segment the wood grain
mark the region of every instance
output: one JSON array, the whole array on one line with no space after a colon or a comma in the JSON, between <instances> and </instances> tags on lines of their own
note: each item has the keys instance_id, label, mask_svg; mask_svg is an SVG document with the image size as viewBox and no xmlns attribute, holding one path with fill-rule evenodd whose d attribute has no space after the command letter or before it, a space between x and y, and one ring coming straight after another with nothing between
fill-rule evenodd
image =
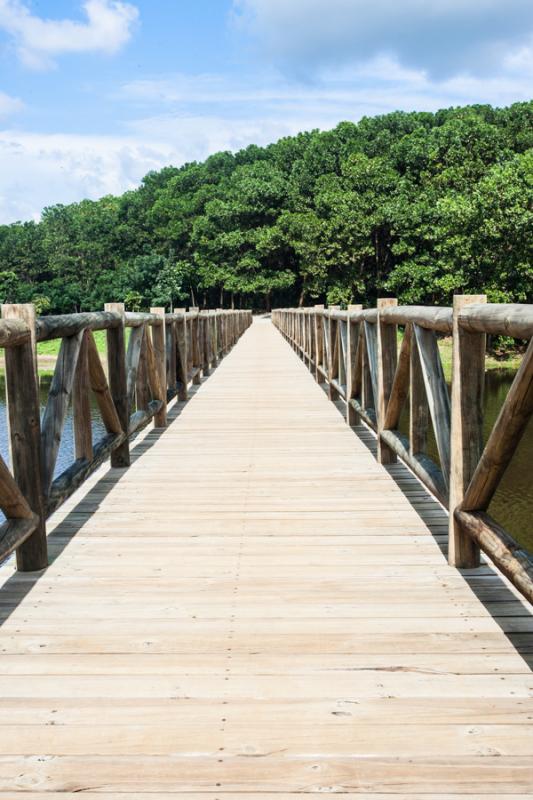
<instances>
[{"instance_id":1,"label":"wood grain","mask_svg":"<svg viewBox=\"0 0 533 800\"><path fill-rule=\"evenodd\" d=\"M42 577L14 572L11 563L0 568L0 684L0 800L59 800L84 791L107 800L124 797L170 800L174 796L204 800L292 800L309 795L337 794L350 800L524 798L533 794L532 686L533 622L529 607L489 565L462 574L448 565L444 551L447 516L402 464L379 465L365 443L366 428L351 429L298 355L267 320L257 320L186 403L169 405L167 431L147 430L134 443L130 470L101 469L49 520L51 565Z\"/></svg>"}]
</instances>

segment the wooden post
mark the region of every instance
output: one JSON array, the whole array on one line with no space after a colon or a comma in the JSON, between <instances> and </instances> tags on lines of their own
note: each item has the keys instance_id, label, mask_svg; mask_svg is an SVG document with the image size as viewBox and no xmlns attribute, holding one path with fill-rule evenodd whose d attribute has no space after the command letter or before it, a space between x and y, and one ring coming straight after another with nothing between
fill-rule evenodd
<instances>
[{"instance_id":1,"label":"wooden post","mask_svg":"<svg viewBox=\"0 0 533 800\"><path fill-rule=\"evenodd\" d=\"M395 463L397 459L396 454L381 439L380 433L383 429L387 405L392 387L397 363L397 325L383 323L380 318L380 310L384 308L397 305L397 298L380 298L377 302L378 313L377 328L378 394L376 411L378 432L377 445L377 456L380 463L386 464Z\"/></svg>"},{"instance_id":2,"label":"wooden post","mask_svg":"<svg viewBox=\"0 0 533 800\"><path fill-rule=\"evenodd\" d=\"M154 422L154 426L158 428L164 428L167 424L167 383L166 360L165 307L152 307L149 312L160 317L162 321L160 325L151 326L151 332L152 342L157 371L159 376L159 383L161 390L161 397L155 399L160 399L163 405L160 411L155 415Z\"/></svg>"},{"instance_id":3,"label":"wooden post","mask_svg":"<svg viewBox=\"0 0 533 800\"><path fill-rule=\"evenodd\" d=\"M315 378L318 383L324 383L324 377L319 367L323 365L324 358L323 357L324 350L323 345L323 332L324 318L323 314L324 308L324 304L318 304L314 306L315 313L314 318L315 353Z\"/></svg>"},{"instance_id":4,"label":"wooden post","mask_svg":"<svg viewBox=\"0 0 533 800\"><path fill-rule=\"evenodd\" d=\"M178 392L178 401L186 401L188 397L188 350L187 335L186 308L175 309L175 313L181 314L183 316L176 321L176 343L178 358L177 370Z\"/></svg>"},{"instance_id":5,"label":"wooden post","mask_svg":"<svg viewBox=\"0 0 533 800\"><path fill-rule=\"evenodd\" d=\"M171 318L166 325L166 361L167 383L168 389L172 392L176 391L177 377L177 321Z\"/></svg>"},{"instance_id":6,"label":"wooden post","mask_svg":"<svg viewBox=\"0 0 533 800\"><path fill-rule=\"evenodd\" d=\"M7 304L2 306L2 318L7 319L19 319L27 324L31 333L31 340L23 345L5 348L6 384L12 467L15 480L31 509L39 518L39 526L17 549L17 568L21 571L37 571L46 568L48 564L44 499L41 480L42 468L39 389L35 342L35 307L31 304Z\"/></svg>"},{"instance_id":7,"label":"wooden post","mask_svg":"<svg viewBox=\"0 0 533 800\"><path fill-rule=\"evenodd\" d=\"M104 311L116 312L122 315L122 325L107 330L107 350L109 385L111 393L123 431L127 433L129 425L129 409L126 364L125 333L124 317L125 308L123 303L106 303ZM130 463L129 440L127 439L111 453L111 467L128 467Z\"/></svg>"},{"instance_id":8,"label":"wooden post","mask_svg":"<svg viewBox=\"0 0 533 800\"><path fill-rule=\"evenodd\" d=\"M474 473L483 449L483 404L486 337L485 333L474 333L466 331L459 326L458 317L460 311L467 305L486 303L486 295L456 295L453 299L453 342L451 408L451 452L449 516L449 536L448 559L451 565L461 568L472 568L479 565L479 546L460 526L454 518L454 511L461 503L466 489Z\"/></svg>"},{"instance_id":9,"label":"wooden post","mask_svg":"<svg viewBox=\"0 0 533 800\"><path fill-rule=\"evenodd\" d=\"M144 335L140 341L140 348L139 357L135 374L135 389L134 391L136 410L147 410L151 397L148 381L147 356L147 352L146 335ZM130 333L130 342L133 341Z\"/></svg>"},{"instance_id":10,"label":"wooden post","mask_svg":"<svg viewBox=\"0 0 533 800\"><path fill-rule=\"evenodd\" d=\"M209 311L204 310L200 312L200 335L202 351L202 370L205 377L209 376L210 372L210 338L209 323L210 325Z\"/></svg>"},{"instance_id":11,"label":"wooden post","mask_svg":"<svg viewBox=\"0 0 533 800\"><path fill-rule=\"evenodd\" d=\"M201 384L201 380L200 369L202 365L201 363L200 332L199 307L191 307L188 311L192 314L191 323L191 337L192 363L193 369L198 369L192 380L193 385L197 385Z\"/></svg>"},{"instance_id":12,"label":"wooden post","mask_svg":"<svg viewBox=\"0 0 533 800\"><path fill-rule=\"evenodd\" d=\"M214 369L218 366L219 358L219 333L218 331L221 309L216 309L211 316L211 326L212 348L212 365Z\"/></svg>"},{"instance_id":13,"label":"wooden post","mask_svg":"<svg viewBox=\"0 0 533 800\"><path fill-rule=\"evenodd\" d=\"M340 395L332 385L332 379L337 378L338 374L338 330L337 332L338 325L336 320L329 315L327 319L328 323L327 331L329 355L327 368L328 378L328 396L331 401L336 401ZM340 310L340 305L328 306L328 311L333 311Z\"/></svg>"},{"instance_id":14,"label":"wooden post","mask_svg":"<svg viewBox=\"0 0 533 800\"><path fill-rule=\"evenodd\" d=\"M355 397L354 391L357 366L357 352L360 336L360 323L352 323L348 315L347 328L347 353L346 376L346 420L348 425L354 426L360 423L360 417L349 401ZM361 304L348 305L348 313L354 311L361 311L363 307Z\"/></svg>"},{"instance_id":15,"label":"wooden post","mask_svg":"<svg viewBox=\"0 0 533 800\"><path fill-rule=\"evenodd\" d=\"M417 344L413 332L411 344L410 355L409 420L409 446L410 454L414 456L420 453L426 453L429 418L429 408Z\"/></svg>"}]
</instances>

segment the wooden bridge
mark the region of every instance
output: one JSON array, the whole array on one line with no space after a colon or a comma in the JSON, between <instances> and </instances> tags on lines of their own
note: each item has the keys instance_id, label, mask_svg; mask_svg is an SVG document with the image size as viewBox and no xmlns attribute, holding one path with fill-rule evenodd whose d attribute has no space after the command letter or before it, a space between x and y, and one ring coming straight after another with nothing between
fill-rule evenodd
<instances>
[{"instance_id":1,"label":"wooden bridge","mask_svg":"<svg viewBox=\"0 0 533 800\"><path fill-rule=\"evenodd\" d=\"M246 312L128 315L117 305L103 314L32 320L31 308L5 307L0 342L5 348L14 478L4 465L0 477L0 504L7 517L0 534L4 554L16 548L19 570L10 559L0 570L0 800L93 794L105 799L178 796L208 800L284 800L302 795L337 793L348 799L533 798L533 622L529 603L532 572L528 558L485 512L482 500L462 506L450 521L442 503L451 495L459 508L478 467L500 475L531 412L531 345L502 414L497 460L492 439L473 465L463 453L479 447L472 415L483 331L503 324L515 335L528 334L532 307L489 308L470 319L467 355L457 342L451 408L446 406L431 325L458 325L458 310L276 311L273 319L252 320ZM32 340L62 336L62 348L40 432L33 385ZM69 400L73 402L77 461L56 478L54 467ZM440 428L440 469L420 453L431 415L449 425L447 442ZM86 400L92 387L108 433L93 446ZM108 379L97 356L91 331L108 329ZM410 442L395 431L400 407L409 395L412 421ZM458 371L467 397L457 418ZM459 570L446 559L451 535L451 562L470 561L470 568ZM396 358L396 326L406 326ZM490 556L476 567L479 543ZM123 332L132 327L127 350ZM111 453L114 466L101 463Z\"/></svg>"}]
</instances>

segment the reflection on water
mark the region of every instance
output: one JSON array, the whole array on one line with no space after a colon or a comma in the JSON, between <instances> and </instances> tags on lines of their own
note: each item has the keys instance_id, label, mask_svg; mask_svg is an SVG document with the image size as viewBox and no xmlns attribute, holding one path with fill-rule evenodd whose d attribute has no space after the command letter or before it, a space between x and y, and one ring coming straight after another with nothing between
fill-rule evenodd
<instances>
[{"instance_id":1,"label":"reflection on water","mask_svg":"<svg viewBox=\"0 0 533 800\"><path fill-rule=\"evenodd\" d=\"M74 444L73 425L71 409L69 409L66 421L56 464L55 475L61 474L75 459L74 450ZM4 458L8 457L9 448L5 401L5 385L3 375L0 379L0 452ZM106 432L93 398L91 395L91 403L93 438L93 442L97 442ZM40 377L40 394L41 410L45 408L52 376L48 375Z\"/></svg>"},{"instance_id":2,"label":"reflection on water","mask_svg":"<svg viewBox=\"0 0 533 800\"><path fill-rule=\"evenodd\" d=\"M533 457L533 420L532 420L497 492L489 510L492 516L510 532L524 547L533 553L533 486L531 466ZM486 373L485 392L485 417L484 434L487 439L515 374L509 370L494 370ZM69 413L65 426L56 467L56 475L61 473L74 459L74 449L72 417ZM6 459L8 451L8 439L6 419L3 378L0 378L0 451ZM96 441L106 432L95 405L92 404L93 441ZM41 406L45 406L51 377L41 377ZM431 430L428 440L428 453L438 462L437 452L434 438ZM408 415L404 412L400 426L402 432L408 433Z\"/></svg>"}]
</instances>

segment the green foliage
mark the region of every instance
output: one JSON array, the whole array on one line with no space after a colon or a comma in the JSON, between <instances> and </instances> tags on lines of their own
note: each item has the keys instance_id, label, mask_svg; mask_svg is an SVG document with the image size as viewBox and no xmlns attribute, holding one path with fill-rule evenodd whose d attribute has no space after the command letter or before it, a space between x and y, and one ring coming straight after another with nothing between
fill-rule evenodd
<instances>
[{"instance_id":1,"label":"green foliage","mask_svg":"<svg viewBox=\"0 0 533 800\"><path fill-rule=\"evenodd\" d=\"M497 109L481 105L440 111L435 114L397 112L352 123L343 122L329 132L314 131L285 138L265 148L251 146L237 153L220 152L203 161L147 174L140 187L123 195L44 209L41 222L0 226L0 297L8 302L37 302L39 313L98 309L108 300L123 300L131 311L187 303L214 307L233 304L258 308L320 302L373 304L378 295L396 295L401 302L450 304L453 293L486 291L491 301L533 301L533 264L530 232L533 220L533 102Z\"/></svg>"},{"instance_id":2,"label":"green foliage","mask_svg":"<svg viewBox=\"0 0 533 800\"><path fill-rule=\"evenodd\" d=\"M17 295L18 282L17 275L12 271L0 271L0 298L2 303L8 303L14 301Z\"/></svg>"}]
</instances>

